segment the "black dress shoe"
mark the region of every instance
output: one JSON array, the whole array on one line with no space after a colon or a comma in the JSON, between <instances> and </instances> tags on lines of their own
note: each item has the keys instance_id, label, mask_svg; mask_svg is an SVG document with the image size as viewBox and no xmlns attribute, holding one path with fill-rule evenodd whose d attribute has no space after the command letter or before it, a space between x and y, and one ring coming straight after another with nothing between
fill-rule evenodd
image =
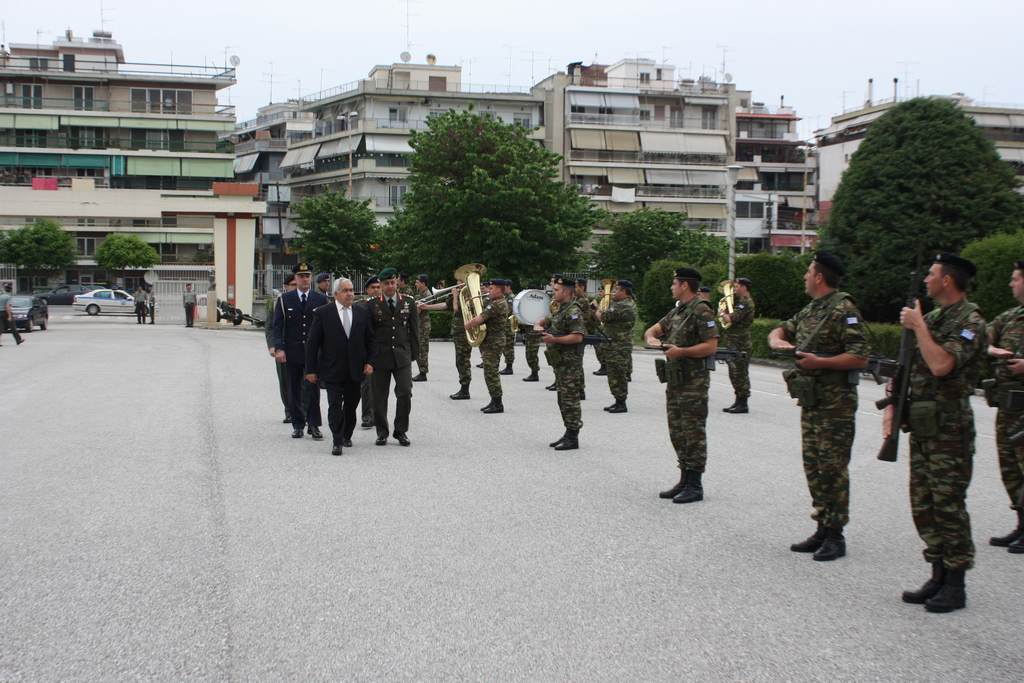
<instances>
[{"instance_id":1,"label":"black dress shoe","mask_svg":"<svg viewBox=\"0 0 1024 683\"><path fill-rule=\"evenodd\" d=\"M411 443L404 432L395 432L393 435L396 440L398 441L401 446L409 446Z\"/></svg>"},{"instance_id":2,"label":"black dress shoe","mask_svg":"<svg viewBox=\"0 0 1024 683\"><path fill-rule=\"evenodd\" d=\"M292 420L290 416L285 416L282 421L282 423L288 424L292 422Z\"/></svg>"},{"instance_id":3,"label":"black dress shoe","mask_svg":"<svg viewBox=\"0 0 1024 683\"><path fill-rule=\"evenodd\" d=\"M299 439L303 438L303 433L301 429L294 429L291 436L294 439Z\"/></svg>"},{"instance_id":4,"label":"black dress shoe","mask_svg":"<svg viewBox=\"0 0 1024 683\"><path fill-rule=\"evenodd\" d=\"M373 422L369 421L362 421L360 427L365 430L366 429L370 429L374 426Z\"/></svg>"},{"instance_id":5,"label":"black dress shoe","mask_svg":"<svg viewBox=\"0 0 1024 683\"><path fill-rule=\"evenodd\" d=\"M331 455L336 456L340 456L344 453L343 452L342 446L338 445L336 445L332 447Z\"/></svg>"},{"instance_id":6,"label":"black dress shoe","mask_svg":"<svg viewBox=\"0 0 1024 683\"><path fill-rule=\"evenodd\" d=\"M318 427L310 427L308 432L314 440L320 441L324 438Z\"/></svg>"},{"instance_id":7,"label":"black dress shoe","mask_svg":"<svg viewBox=\"0 0 1024 683\"><path fill-rule=\"evenodd\" d=\"M344 448L351 448L353 444L352 443L351 439L344 439L343 444Z\"/></svg>"},{"instance_id":8,"label":"black dress shoe","mask_svg":"<svg viewBox=\"0 0 1024 683\"><path fill-rule=\"evenodd\" d=\"M378 446L382 446L386 445L387 441L387 436L378 436L374 444Z\"/></svg>"}]
</instances>

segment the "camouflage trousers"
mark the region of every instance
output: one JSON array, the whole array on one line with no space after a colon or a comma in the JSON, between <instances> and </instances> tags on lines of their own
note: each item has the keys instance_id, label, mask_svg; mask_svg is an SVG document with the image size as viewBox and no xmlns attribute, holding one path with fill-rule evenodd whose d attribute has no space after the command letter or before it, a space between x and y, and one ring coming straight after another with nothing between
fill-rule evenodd
<instances>
[{"instance_id":1,"label":"camouflage trousers","mask_svg":"<svg viewBox=\"0 0 1024 683\"><path fill-rule=\"evenodd\" d=\"M843 528L849 523L849 465L855 432L856 394L852 394L827 407L803 408L801 412L801 426L803 466L813 509L812 518L825 527Z\"/></svg>"},{"instance_id":2,"label":"camouflage trousers","mask_svg":"<svg viewBox=\"0 0 1024 683\"><path fill-rule=\"evenodd\" d=\"M502 389L499 371L499 363L504 347L503 337L499 339L493 342L486 341L479 347L483 364L484 379L489 395L493 399L502 399Z\"/></svg>"},{"instance_id":3,"label":"camouflage trousers","mask_svg":"<svg viewBox=\"0 0 1024 683\"><path fill-rule=\"evenodd\" d=\"M738 350L744 351L748 354L748 358L739 359L738 358L728 361L728 373L735 395L740 398L748 398L751 392L750 388L749 369L749 360L750 348L739 348Z\"/></svg>"},{"instance_id":4,"label":"camouflage trousers","mask_svg":"<svg viewBox=\"0 0 1024 683\"><path fill-rule=\"evenodd\" d=\"M506 366L513 366L514 358L515 335L511 333L511 330L506 329L505 342L502 350L502 354L504 357Z\"/></svg>"},{"instance_id":5,"label":"camouflage trousers","mask_svg":"<svg viewBox=\"0 0 1024 683\"><path fill-rule=\"evenodd\" d=\"M996 440L1001 478L1010 500L1010 508L1019 510L1024 503L1024 447L1014 447L1008 442L1009 436L1016 433L1024 428L1024 412L1011 412L1001 409L997 411L996 424Z\"/></svg>"},{"instance_id":6,"label":"camouflage trousers","mask_svg":"<svg viewBox=\"0 0 1024 683\"><path fill-rule=\"evenodd\" d=\"M594 346L595 354L601 367L606 367L608 351L611 344L596 344Z\"/></svg>"},{"instance_id":7,"label":"camouflage trousers","mask_svg":"<svg viewBox=\"0 0 1024 683\"><path fill-rule=\"evenodd\" d=\"M613 343L598 346L597 348L605 347L603 351L599 356L603 358L603 362L606 369L609 388L612 395L617 401L625 401L628 395L628 378L630 373L631 357L631 345L626 345Z\"/></svg>"},{"instance_id":8,"label":"camouflage trousers","mask_svg":"<svg viewBox=\"0 0 1024 683\"><path fill-rule=\"evenodd\" d=\"M583 368L581 360L570 360L565 361L554 368L557 391L557 399L564 426L568 430L580 430L583 424L581 415L580 398L580 392L583 386Z\"/></svg>"},{"instance_id":9,"label":"camouflage trousers","mask_svg":"<svg viewBox=\"0 0 1024 683\"><path fill-rule=\"evenodd\" d=\"M360 387L361 422L365 423L371 423L374 421L373 414L373 397L371 377L364 377Z\"/></svg>"},{"instance_id":10,"label":"camouflage trousers","mask_svg":"<svg viewBox=\"0 0 1024 683\"><path fill-rule=\"evenodd\" d=\"M419 351L417 359L418 368L420 372L425 373L429 372L428 371L429 340L431 329L429 313L423 313L419 328Z\"/></svg>"},{"instance_id":11,"label":"camouflage trousers","mask_svg":"<svg viewBox=\"0 0 1024 683\"><path fill-rule=\"evenodd\" d=\"M524 332L525 353L526 361L532 373L538 373L540 368L539 361L539 350L541 343L541 334L531 331Z\"/></svg>"},{"instance_id":12,"label":"camouflage trousers","mask_svg":"<svg viewBox=\"0 0 1024 683\"><path fill-rule=\"evenodd\" d=\"M453 329L452 333L455 352L455 362L458 374L460 385L468 386L471 381L471 353L472 349L466 337L464 329Z\"/></svg>"},{"instance_id":13,"label":"camouflage trousers","mask_svg":"<svg viewBox=\"0 0 1024 683\"><path fill-rule=\"evenodd\" d=\"M925 560L930 563L941 561L948 569L970 569L973 565L975 547L972 540L969 514L965 503L967 490L972 476L975 434L973 412L965 398L956 414L939 414L940 433L934 438L916 438L912 431L910 441L910 500L913 519L919 536L926 545L923 555Z\"/></svg>"},{"instance_id":14,"label":"camouflage trousers","mask_svg":"<svg viewBox=\"0 0 1024 683\"><path fill-rule=\"evenodd\" d=\"M706 422L708 411L708 398L707 387L700 391L687 391L672 387L666 387L666 406L669 436L676 453L678 466L681 471L689 470L704 473L707 457Z\"/></svg>"}]
</instances>

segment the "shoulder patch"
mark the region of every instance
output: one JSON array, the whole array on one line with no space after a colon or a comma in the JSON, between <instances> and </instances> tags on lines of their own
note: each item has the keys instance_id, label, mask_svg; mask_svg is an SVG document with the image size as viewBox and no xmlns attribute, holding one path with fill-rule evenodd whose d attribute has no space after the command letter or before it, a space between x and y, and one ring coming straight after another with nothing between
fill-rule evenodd
<instances>
[{"instance_id":1,"label":"shoulder patch","mask_svg":"<svg viewBox=\"0 0 1024 683\"><path fill-rule=\"evenodd\" d=\"M965 328L960 332L960 336L965 339L969 341L973 341L976 335L973 331Z\"/></svg>"},{"instance_id":2,"label":"shoulder patch","mask_svg":"<svg viewBox=\"0 0 1024 683\"><path fill-rule=\"evenodd\" d=\"M846 319L847 324L850 325L854 325L858 323L858 317L856 316L848 316Z\"/></svg>"},{"instance_id":3,"label":"shoulder patch","mask_svg":"<svg viewBox=\"0 0 1024 683\"><path fill-rule=\"evenodd\" d=\"M745 304L739 304L735 307L739 309L743 309L746 307Z\"/></svg>"},{"instance_id":4,"label":"shoulder patch","mask_svg":"<svg viewBox=\"0 0 1024 683\"><path fill-rule=\"evenodd\" d=\"M715 327L715 322L714 320L710 320L708 321L707 322L707 327L711 328Z\"/></svg>"}]
</instances>

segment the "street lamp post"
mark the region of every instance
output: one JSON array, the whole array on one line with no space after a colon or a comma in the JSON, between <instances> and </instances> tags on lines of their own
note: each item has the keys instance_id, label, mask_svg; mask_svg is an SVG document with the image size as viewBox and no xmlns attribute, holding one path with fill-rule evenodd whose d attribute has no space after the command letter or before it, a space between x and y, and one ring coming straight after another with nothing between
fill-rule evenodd
<instances>
[{"instance_id":1,"label":"street lamp post","mask_svg":"<svg viewBox=\"0 0 1024 683\"><path fill-rule=\"evenodd\" d=\"M727 230L728 252L728 280L735 280L736 237L735 228L736 213L735 206L735 187L741 165L733 164L727 167Z\"/></svg>"}]
</instances>

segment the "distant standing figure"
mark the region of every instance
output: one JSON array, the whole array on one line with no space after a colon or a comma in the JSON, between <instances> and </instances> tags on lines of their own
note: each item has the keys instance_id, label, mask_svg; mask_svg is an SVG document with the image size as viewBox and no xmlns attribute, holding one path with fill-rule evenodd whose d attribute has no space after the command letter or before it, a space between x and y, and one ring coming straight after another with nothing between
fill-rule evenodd
<instances>
[{"instance_id":1,"label":"distant standing figure","mask_svg":"<svg viewBox=\"0 0 1024 683\"><path fill-rule=\"evenodd\" d=\"M146 301L146 291L140 284L133 294L135 305L135 311L137 320L137 324L145 324L145 319L147 314Z\"/></svg>"},{"instance_id":2,"label":"distant standing figure","mask_svg":"<svg viewBox=\"0 0 1024 683\"><path fill-rule=\"evenodd\" d=\"M192 290L192 283L186 283L183 295L183 304L185 312L185 327L193 327L194 316L197 299L196 295Z\"/></svg>"},{"instance_id":3,"label":"distant standing figure","mask_svg":"<svg viewBox=\"0 0 1024 683\"><path fill-rule=\"evenodd\" d=\"M150 324L155 324L155 312L156 304L155 293L151 285L146 292L146 303L150 320Z\"/></svg>"},{"instance_id":4,"label":"distant standing figure","mask_svg":"<svg viewBox=\"0 0 1024 683\"><path fill-rule=\"evenodd\" d=\"M18 331L9 302L11 296L12 288L10 284L6 283L3 287L3 291L0 295L0 337L3 331L9 331L15 339L17 345L19 345L24 341Z\"/></svg>"}]
</instances>

